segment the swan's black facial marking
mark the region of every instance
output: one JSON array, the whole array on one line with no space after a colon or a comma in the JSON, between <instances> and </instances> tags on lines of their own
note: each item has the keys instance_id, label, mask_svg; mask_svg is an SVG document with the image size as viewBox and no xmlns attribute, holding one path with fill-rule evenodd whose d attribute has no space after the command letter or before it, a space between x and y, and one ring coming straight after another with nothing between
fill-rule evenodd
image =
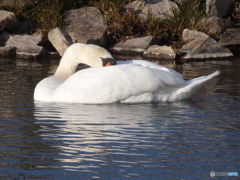
<instances>
[{"instance_id":1,"label":"swan's black facial marking","mask_svg":"<svg viewBox=\"0 0 240 180\"><path fill-rule=\"evenodd\" d=\"M112 58L102 58L101 57L103 66L117 65L116 64L116 60Z\"/></svg>"}]
</instances>

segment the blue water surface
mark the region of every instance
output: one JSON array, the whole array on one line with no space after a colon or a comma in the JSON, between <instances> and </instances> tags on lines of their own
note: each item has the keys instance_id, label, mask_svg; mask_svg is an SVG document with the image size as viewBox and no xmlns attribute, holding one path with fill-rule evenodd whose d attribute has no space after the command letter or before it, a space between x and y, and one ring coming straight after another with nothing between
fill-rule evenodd
<instances>
[{"instance_id":1,"label":"blue water surface","mask_svg":"<svg viewBox=\"0 0 240 180\"><path fill-rule=\"evenodd\" d=\"M184 75L186 79L208 74L218 69L221 71L221 75L212 80L193 97L189 100L172 103L144 104L125 104L91 105L56 103L33 103L33 89L38 81L51 74L54 68L55 61L42 62L18 60L14 63L1 61L0 68L0 179L115 179L222 179L230 177L211 177L210 172L240 172L240 67L240 58L229 61L210 61L202 63L198 62L177 66L170 64L166 66L173 68Z\"/></svg>"}]
</instances>

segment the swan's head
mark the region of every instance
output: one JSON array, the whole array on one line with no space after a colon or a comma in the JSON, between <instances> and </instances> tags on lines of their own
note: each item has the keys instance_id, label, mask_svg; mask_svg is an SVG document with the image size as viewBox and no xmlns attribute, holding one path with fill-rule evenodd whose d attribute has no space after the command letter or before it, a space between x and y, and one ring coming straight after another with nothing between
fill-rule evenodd
<instances>
[{"instance_id":1,"label":"swan's head","mask_svg":"<svg viewBox=\"0 0 240 180\"><path fill-rule=\"evenodd\" d=\"M116 64L116 62L110 53L105 49L101 47L96 45L88 44L87 47L88 45L87 51L86 64L92 67L100 67L114 65Z\"/></svg>"},{"instance_id":2,"label":"swan's head","mask_svg":"<svg viewBox=\"0 0 240 180\"><path fill-rule=\"evenodd\" d=\"M78 64L83 63L88 65L92 67L100 67L114 65L116 64L116 62L110 53L105 49L99 46L91 44L87 44L77 43L72 45L71 46L71 53L74 54L75 57L77 61Z\"/></svg>"},{"instance_id":3,"label":"swan's head","mask_svg":"<svg viewBox=\"0 0 240 180\"><path fill-rule=\"evenodd\" d=\"M102 58L101 56L102 64L102 66L105 66L116 65L116 60L113 58L108 58L110 57L106 58Z\"/></svg>"}]
</instances>

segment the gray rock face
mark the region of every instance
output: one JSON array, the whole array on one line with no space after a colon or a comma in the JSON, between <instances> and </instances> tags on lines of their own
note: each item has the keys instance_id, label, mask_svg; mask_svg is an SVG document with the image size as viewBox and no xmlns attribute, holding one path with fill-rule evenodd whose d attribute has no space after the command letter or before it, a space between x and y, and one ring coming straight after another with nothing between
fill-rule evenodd
<instances>
[{"instance_id":1,"label":"gray rock face","mask_svg":"<svg viewBox=\"0 0 240 180\"><path fill-rule=\"evenodd\" d=\"M189 42L193 41L197 39L204 39L208 37L209 36L204 33L198 31L186 29L184 29L183 34L182 36L184 41L188 43Z\"/></svg>"},{"instance_id":2,"label":"gray rock face","mask_svg":"<svg viewBox=\"0 0 240 180\"><path fill-rule=\"evenodd\" d=\"M43 37L39 35L38 36L24 35L17 35L15 36L11 36L6 43L6 46L16 47L16 57L19 58L36 58L40 56L43 56L46 52L45 48L39 45L42 41L42 39Z\"/></svg>"},{"instance_id":3,"label":"gray rock face","mask_svg":"<svg viewBox=\"0 0 240 180\"><path fill-rule=\"evenodd\" d=\"M0 31L7 30L5 29L10 29L16 26L17 26L18 22L16 17L14 13L8 11L0 10Z\"/></svg>"},{"instance_id":4,"label":"gray rock face","mask_svg":"<svg viewBox=\"0 0 240 180\"><path fill-rule=\"evenodd\" d=\"M231 9L233 5L234 1L235 0L206 0L206 12L208 16L226 17L228 16Z\"/></svg>"},{"instance_id":5,"label":"gray rock face","mask_svg":"<svg viewBox=\"0 0 240 180\"><path fill-rule=\"evenodd\" d=\"M185 57L187 59L195 58L199 59L206 58L211 58L226 57L230 57L234 55L227 49L221 46L218 42L213 39L209 37L210 38L208 38L204 40L199 40L196 46L194 46L191 50Z\"/></svg>"},{"instance_id":6,"label":"gray rock face","mask_svg":"<svg viewBox=\"0 0 240 180\"><path fill-rule=\"evenodd\" d=\"M68 32L72 39L74 43L76 42L87 43L91 43L99 45L105 45L107 40L106 35L107 28L107 24L103 16L98 8L94 7L86 7L69 11L64 14L64 20L66 27L66 31Z\"/></svg>"},{"instance_id":7,"label":"gray rock face","mask_svg":"<svg viewBox=\"0 0 240 180\"><path fill-rule=\"evenodd\" d=\"M67 48L73 43L71 38L67 32L58 28L55 28L51 30L48 34L48 38L49 40L55 48L59 54L61 56L62 56Z\"/></svg>"},{"instance_id":8,"label":"gray rock face","mask_svg":"<svg viewBox=\"0 0 240 180\"><path fill-rule=\"evenodd\" d=\"M127 40L124 42L117 43L114 47L111 48L112 51L116 53L126 54L133 55L138 55L142 54L144 50L145 50L151 45L155 43L155 41L154 37L150 36L145 36L147 37L135 38Z\"/></svg>"},{"instance_id":9,"label":"gray rock face","mask_svg":"<svg viewBox=\"0 0 240 180\"><path fill-rule=\"evenodd\" d=\"M233 56L233 54L226 48L220 45L217 41L203 33L195 31L188 30L184 30L186 34L185 33L185 38L188 39L190 39L187 44L182 47L182 51L188 52L188 54L183 58L188 59L192 59L197 58L195 59L209 58L228 57ZM186 37L188 33L191 38Z\"/></svg>"},{"instance_id":10,"label":"gray rock face","mask_svg":"<svg viewBox=\"0 0 240 180\"><path fill-rule=\"evenodd\" d=\"M138 48L145 49L149 47L154 41L155 40L153 36L147 36L145 37L135 38L124 41L126 42L121 42L115 45L115 47L130 48Z\"/></svg>"},{"instance_id":11,"label":"gray rock face","mask_svg":"<svg viewBox=\"0 0 240 180\"><path fill-rule=\"evenodd\" d=\"M169 0L152 0L148 2L139 0L136 0L126 6L126 8L132 9L137 14L144 20L142 21L146 21L148 18L149 13L155 18L165 19L169 16L173 16L174 15L173 12L174 10L178 10L178 7L176 3Z\"/></svg>"},{"instance_id":12,"label":"gray rock face","mask_svg":"<svg viewBox=\"0 0 240 180\"><path fill-rule=\"evenodd\" d=\"M227 29L224 33L220 35L220 39L219 43L223 46L234 45L240 45L240 28L230 28L232 29Z\"/></svg>"},{"instance_id":13,"label":"gray rock face","mask_svg":"<svg viewBox=\"0 0 240 180\"><path fill-rule=\"evenodd\" d=\"M168 46L161 46L157 45L153 45L148 48L148 49L143 52L143 57L150 58L167 59L175 59L176 55L176 54L172 47Z\"/></svg>"},{"instance_id":14,"label":"gray rock face","mask_svg":"<svg viewBox=\"0 0 240 180\"><path fill-rule=\"evenodd\" d=\"M220 34L225 31L225 30L231 26L231 22L227 19L211 16L213 17L204 18L200 21L199 26L200 30L213 37L218 39Z\"/></svg>"}]
</instances>

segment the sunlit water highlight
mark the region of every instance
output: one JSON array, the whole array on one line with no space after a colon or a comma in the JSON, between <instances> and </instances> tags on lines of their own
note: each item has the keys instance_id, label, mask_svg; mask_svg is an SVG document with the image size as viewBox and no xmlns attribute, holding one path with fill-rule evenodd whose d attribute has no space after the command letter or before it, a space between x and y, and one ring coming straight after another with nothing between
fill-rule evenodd
<instances>
[{"instance_id":1,"label":"sunlit water highlight","mask_svg":"<svg viewBox=\"0 0 240 180\"><path fill-rule=\"evenodd\" d=\"M34 104L32 97L34 87L39 80L49 75L53 62L44 63L19 61L15 63L0 63L0 179L90 179L94 178L107 179L123 179L127 178L138 179L210 179L210 172L239 172L240 166L239 160L240 154L240 83L240 60L198 63L192 63L181 66L167 65L181 73L188 79L213 72L217 69L221 70L221 75L210 82L190 100L172 103L146 104L121 104L99 105L66 104L62 103L53 104L40 103Z\"/></svg>"}]
</instances>

